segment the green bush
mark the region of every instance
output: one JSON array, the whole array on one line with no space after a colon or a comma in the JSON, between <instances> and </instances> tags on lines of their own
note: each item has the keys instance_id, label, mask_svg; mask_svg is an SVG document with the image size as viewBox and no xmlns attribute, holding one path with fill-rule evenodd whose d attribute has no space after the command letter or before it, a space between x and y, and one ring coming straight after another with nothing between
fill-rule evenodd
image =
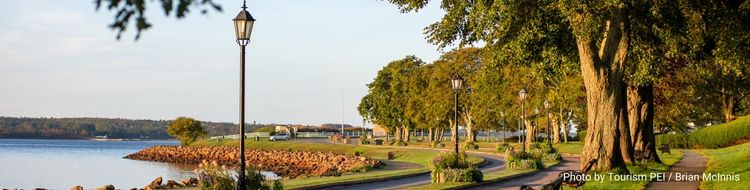
<instances>
[{"instance_id":1,"label":"green bush","mask_svg":"<svg viewBox=\"0 0 750 190\"><path fill-rule=\"evenodd\" d=\"M544 165L540 159L535 157L531 154L527 152L509 151L505 158L506 160L506 167L512 169L542 169Z\"/></svg>"},{"instance_id":2,"label":"green bush","mask_svg":"<svg viewBox=\"0 0 750 190\"><path fill-rule=\"evenodd\" d=\"M268 133L270 134L268 135L273 136L277 134L277 132L276 131L272 131Z\"/></svg>"},{"instance_id":3,"label":"green bush","mask_svg":"<svg viewBox=\"0 0 750 190\"><path fill-rule=\"evenodd\" d=\"M359 144L363 145L367 145L371 143L370 142L367 138L368 137L362 136L359 139Z\"/></svg>"},{"instance_id":4,"label":"green bush","mask_svg":"<svg viewBox=\"0 0 750 190\"><path fill-rule=\"evenodd\" d=\"M433 181L434 183L455 182L481 182L483 179L483 175L481 171L475 168L456 169L450 168L442 170L442 172L434 174Z\"/></svg>"},{"instance_id":5,"label":"green bush","mask_svg":"<svg viewBox=\"0 0 750 190\"><path fill-rule=\"evenodd\" d=\"M442 152L433 159L430 165L431 169L431 178L433 183L454 182L478 182L482 181L483 175L480 170L479 170L467 160L467 155L463 152L456 154L449 152Z\"/></svg>"},{"instance_id":6,"label":"green bush","mask_svg":"<svg viewBox=\"0 0 750 190\"><path fill-rule=\"evenodd\" d=\"M657 145L667 145L671 148L691 148L690 143L690 135L688 134L664 134L660 135L656 135L656 141Z\"/></svg>"},{"instance_id":7,"label":"green bush","mask_svg":"<svg viewBox=\"0 0 750 190\"><path fill-rule=\"evenodd\" d=\"M407 146L408 144L408 143L401 141L397 141L393 143L393 146Z\"/></svg>"},{"instance_id":8,"label":"green bush","mask_svg":"<svg viewBox=\"0 0 750 190\"><path fill-rule=\"evenodd\" d=\"M465 150L467 150L478 149L479 147L479 145L474 142L468 142L463 144L465 145L463 146Z\"/></svg>"},{"instance_id":9,"label":"green bush","mask_svg":"<svg viewBox=\"0 0 750 190\"><path fill-rule=\"evenodd\" d=\"M514 148L507 143L500 143L502 144L498 144L497 148L496 146L496 150L497 152L501 152L512 151L513 149Z\"/></svg>"},{"instance_id":10,"label":"green bush","mask_svg":"<svg viewBox=\"0 0 750 190\"><path fill-rule=\"evenodd\" d=\"M750 138L750 116L746 116L738 118L734 121L713 126L706 127L698 130L690 134L690 145L695 148L718 148L728 146L737 141Z\"/></svg>"},{"instance_id":11,"label":"green bush","mask_svg":"<svg viewBox=\"0 0 750 190\"><path fill-rule=\"evenodd\" d=\"M209 162L204 160L199 166L199 168L196 172L198 176L199 186L199 190L237 190L237 182L235 178L231 177L228 171L224 166L220 166L217 162ZM245 189L264 190L283 190L283 184L278 180L266 180L266 177L257 170L249 168L245 172Z\"/></svg>"},{"instance_id":12,"label":"green bush","mask_svg":"<svg viewBox=\"0 0 750 190\"><path fill-rule=\"evenodd\" d=\"M209 162L205 160L200 164L199 163L199 168L196 173L198 177L199 185L199 190L233 190L237 189L235 180L231 177L228 171L222 166L221 166L216 162Z\"/></svg>"}]
</instances>

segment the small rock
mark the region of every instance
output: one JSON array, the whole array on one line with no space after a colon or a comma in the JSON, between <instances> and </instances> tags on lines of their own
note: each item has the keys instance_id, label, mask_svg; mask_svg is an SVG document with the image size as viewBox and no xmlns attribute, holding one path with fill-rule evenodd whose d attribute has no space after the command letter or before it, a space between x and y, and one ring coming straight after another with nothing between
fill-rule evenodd
<instances>
[{"instance_id":1,"label":"small rock","mask_svg":"<svg viewBox=\"0 0 750 190\"><path fill-rule=\"evenodd\" d=\"M161 186L163 180L161 176L158 177L151 182L147 187L152 187L150 188L155 189Z\"/></svg>"},{"instance_id":2,"label":"small rock","mask_svg":"<svg viewBox=\"0 0 750 190\"><path fill-rule=\"evenodd\" d=\"M71 190L83 190L85 189L81 186L75 186L70 189Z\"/></svg>"},{"instance_id":3,"label":"small rock","mask_svg":"<svg viewBox=\"0 0 750 190\"><path fill-rule=\"evenodd\" d=\"M111 185L107 185L100 187L96 188L96 190L115 190L115 187L114 186L110 184Z\"/></svg>"}]
</instances>

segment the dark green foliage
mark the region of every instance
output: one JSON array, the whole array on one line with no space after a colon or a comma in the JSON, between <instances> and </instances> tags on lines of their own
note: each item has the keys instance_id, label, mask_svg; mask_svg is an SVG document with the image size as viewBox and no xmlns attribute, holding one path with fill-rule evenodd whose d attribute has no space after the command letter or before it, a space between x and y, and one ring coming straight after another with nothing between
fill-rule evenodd
<instances>
[{"instance_id":1,"label":"dark green foliage","mask_svg":"<svg viewBox=\"0 0 750 190\"><path fill-rule=\"evenodd\" d=\"M148 5L147 1L143 0L95 0L96 9L98 10L104 6L107 10L116 12L113 23L108 26L110 28L117 31L117 36L115 37L119 40L123 32L128 28L131 21L135 21L134 27L136 28L137 32L135 38L137 40L139 39L142 31L148 29L153 25L147 20L145 11ZM213 0L179 0L176 4L171 0L158 0L164 13L168 18L173 12L177 19L183 18L190 12L191 8L199 9L202 14L207 14L210 8L221 13L222 9L221 6L213 2Z\"/></svg>"},{"instance_id":2,"label":"dark green foliage","mask_svg":"<svg viewBox=\"0 0 750 190\"><path fill-rule=\"evenodd\" d=\"M266 177L257 170L250 168L245 171L245 179L244 183L246 188L244 189L253 190L283 190L283 184L278 180L266 180Z\"/></svg>"},{"instance_id":3,"label":"dark green foliage","mask_svg":"<svg viewBox=\"0 0 750 190\"><path fill-rule=\"evenodd\" d=\"M184 117L179 117L170 123L167 130L168 134L180 140L182 145L188 145L195 141L199 138L206 136L207 134L202 126L201 122L196 120L192 118Z\"/></svg>"},{"instance_id":4,"label":"dark green foliage","mask_svg":"<svg viewBox=\"0 0 750 190\"><path fill-rule=\"evenodd\" d=\"M171 137L167 133L167 126L170 120L140 120L120 119L98 118L28 118L0 117L0 138L62 138L67 139L92 138L95 136L106 136L110 138L149 139L167 139ZM217 136L222 135L237 134L239 130L237 124L230 123L200 122L209 136ZM257 126L274 126L277 124L260 124ZM246 125L248 129L255 128L249 125Z\"/></svg>"},{"instance_id":5,"label":"dark green foliage","mask_svg":"<svg viewBox=\"0 0 750 190\"><path fill-rule=\"evenodd\" d=\"M503 143L501 144L500 144L496 147L496 151L499 152L513 151L513 147L511 146L507 143Z\"/></svg>"},{"instance_id":6,"label":"dark green foliage","mask_svg":"<svg viewBox=\"0 0 750 190\"><path fill-rule=\"evenodd\" d=\"M464 143L464 149L469 150L474 150L479 148L479 145L473 142L467 142L469 143Z\"/></svg>"},{"instance_id":7,"label":"dark green foliage","mask_svg":"<svg viewBox=\"0 0 750 190\"><path fill-rule=\"evenodd\" d=\"M664 134L660 135L656 135L656 141L657 145L667 145L671 148L690 148L690 135L688 134Z\"/></svg>"},{"instance_id":8,"label":"dark green foliage","mask_svg":"<svg viewBox=\"0 0 750 190\"><path fill-rule=\"evenodd\" d=\"M408 143L401 141L396 141L392 144L395 146L407 146L408 144Z\"/></svg>"},{"instance_id":9,"label":"dark green foliage","mask_svg":"<svg viewBox=\"0 0 750 190\"><path fill-rule=\"evenodd\" d=\"M539 157L534 157L534 155L528 152L516 151L508 151L505 157L506 161L506 167L512 169L540 169L544 167L543 163Z\"/></svg>"}]
</instances>

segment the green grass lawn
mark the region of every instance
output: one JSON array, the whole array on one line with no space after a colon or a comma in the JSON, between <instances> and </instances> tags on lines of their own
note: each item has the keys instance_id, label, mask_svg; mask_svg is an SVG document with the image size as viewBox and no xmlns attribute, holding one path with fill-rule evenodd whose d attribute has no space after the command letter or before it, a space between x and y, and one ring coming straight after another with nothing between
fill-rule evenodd
<instances>
[{"instance_id":1,"label":"green grass lawn","mask_svg":"<svg viewBox=\"0 0 750 190\"><path fill-rule=\"evenodd\" d=\"M580 155L582 151L583 147L583 142L579 141L570 141L567 143L561 143L552 145L558 150L558 152L567 154Z\"/></svg>"},{"instance_id":2,"label":"green grass lawn","mask_svg":"<svg viewBox=\"0 0 750 190\"><path fill-rule=\"evenodd\" d=\"M739 181L710 181L704 180L701 184L701 189L747 189L750 185L750 143L747 143L720 149L705 149L697 151L708 159L706 173L737 174L741 175Z\"/></svg>"},{"instance_id":3,"label":"green grass lawn","mask_svg":"<svg viewBox=\"0 0 750 190\"><path fill-rule=\"evenodd\" d=\"M259 141L249 140L244 143L247 148L254 149L281 150L293 150L310 151L329 152L352 155L360 151L362 156L383 160L386 160L388 152L396 153L394 161L407 162L421 165L424 167L408 169L392 170L387 167L381 169L360 173L347 173L340 176L310 177L291 179L283 179L285 189L291 189L303 187L329 184L342 182L398 176L401 176L430 171L428 166L430 162L438 153L438 151L432 150L408 149L402 147L386 146L365 146L338 144L317 143L313 142L292 140L288 141L271 141L263 140ZM198 141L190 146L239 146L239 140L222 139L218 140L206 140ZM476 164L483 162L484 160L478 157L469 157L469 161Z\"/></svg>"}]
</instances>

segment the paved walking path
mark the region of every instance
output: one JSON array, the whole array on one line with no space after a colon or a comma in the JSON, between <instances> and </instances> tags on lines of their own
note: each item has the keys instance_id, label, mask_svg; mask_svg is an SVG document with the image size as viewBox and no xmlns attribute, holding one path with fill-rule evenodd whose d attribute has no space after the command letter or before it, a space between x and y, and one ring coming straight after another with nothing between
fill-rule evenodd
<instances>
[{"instance_id":1,"label":"paved walking path","mask_svg":"<svg viewBox=\"0 0 750 190\"><path fill-rule=\"evenodd\" d=\"M541 185L551 182L557 179L559 175L559 173L568 170L576 170L580 169L580 157L576 156L563 156L563 162L555 166L545 169L533 175L512 180L502 181L497 183L489 184L478 187L471 189L491 189L495 190L499 189L506 190L517 190L523 185L529 185L533 187L541 187Z\"/></svg>"},{"instance_id":2,"label":"paved walking path","mask_svg":"<svg viewBox=\"0 0 750 190\"><path fill-rule=\"evenodd\" d=\"M667 181L657 182L653 182L647 185L646 189L653 190L671 189L694 190L699 188L701 181L699 180L690 180L676 181L675 173L679 173L684 176L685 174L692 175L702 175L706 168L706 158L693 151L689 150L681 150L683 153L683 158L677 163L670 168L669 172L665 174L667 179L671 176L671 180Z\"/></svg>"}]
</instances>

